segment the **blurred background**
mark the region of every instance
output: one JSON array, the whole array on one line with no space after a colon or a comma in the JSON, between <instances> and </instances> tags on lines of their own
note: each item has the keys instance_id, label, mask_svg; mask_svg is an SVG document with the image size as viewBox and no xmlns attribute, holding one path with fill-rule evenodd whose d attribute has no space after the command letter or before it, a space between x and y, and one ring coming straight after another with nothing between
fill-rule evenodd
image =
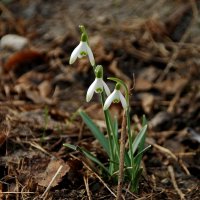
<instances>
[{"instance_id":1,"label":"blurred background","mask_svg":"<svg viewBox=\"0 0 200 200\"><path fill-rule=\"evenodd\" d=\"M78 109L83 108L101 128L105 128L102 111L96 95L90 103L84 102L87 89L94 79L93 71L87 58L78 60L70 67L69 60L72 51L79 44L80 38L79 25L84 25L88 33L90 45L97 64L103 65L105 81L108 76L115 76L125 81L130 89L132 124L140 124L141 116L145 114L149 122L148 143L154 146L144 159L145 176L138 197L146 197L151 193L153 199L177 199L181 196L173 185L168 166L173 166L178 185L184 194L186 199L198 199L199 194L200 154L200 54L200 19L199 14L200 0L103 0L99 1L89 0L56 0L0 0L0 120L1 126L0 137L1 167L0 178L0 192L12 192L21 191L24 185L31 184L26 189L29 198L36 198L41 192L38 187L46 188L48 181L42 182L44 178L44 172L51 163L50 159L52 155L56 157L71 169L64 171L60 179L54 184L56 189L51 191L48 198L56 199L58 194L63 195L60 199L68 198L66 192L75 198L80 192L82 182L73 175L73 167L78 165L66 151L62 144L66 142L85 146L98 151L99 147L92 143L93 139L90 132L84 125L77 113ZM121 119L122 109L120 105L116 104L111 106L111 111ZM78 167L79 178L83 176L82 166ZM110 89L114 87L113 82L108 82ZM46 138L41 144L40 139L44 134ZM7 194L9 199L16 195ZM38 161L31 163L33 158ZM56 167L58 163L53 163ZM107 194L105 188L103 192ZM14 170L17 166L18 171Z\"/></svg>"}]
</instances>

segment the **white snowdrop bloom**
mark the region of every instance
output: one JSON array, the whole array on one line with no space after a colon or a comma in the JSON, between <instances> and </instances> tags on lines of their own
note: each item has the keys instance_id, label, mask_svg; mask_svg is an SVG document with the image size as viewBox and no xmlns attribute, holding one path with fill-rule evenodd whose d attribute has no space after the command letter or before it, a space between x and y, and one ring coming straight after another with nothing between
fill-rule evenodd
<instances>
[{"instance_id":1,"label":"white snowdrop bloom","mask_svg":"<svg viewBox=\"0 0 200 200\"><path fill-rule=\"evenodd\" d=\"M98 78L96 77L94 81L90 86L88 89L86 96L86 101L88 102L92 99L94 92L99 93L103 92L103 88L104 89L108 97L110 95L110 91L108 87L105 82L104 82L102 78Z\"/></svg>"},{"instance_id":2,"label":"white snowdrop bloom","mask_svg":"<svg viewBox=\"0 0 200 200\"><path fill-rule=\"evenodd\" d=\"M89 59L90 62L93 67L95 64L95 62L93 54L91 50L91 49L86 41L80 41L79 45L74 49L71 55L70 59L69 64L73 64L76 60L78 58L76 57L81 58L88 55Z\"/></svg>"},{"instance_id":3,"label":"white snowdrop bloom","mask_svg":"<svg viewBox=\"0 0 200 200\"><path fill-rule=\"evenodd\" d=\"M120 90L118 88L114 88L116 89L109 95L104 104L104 108L102 109L107 110L109 108L112 102L114 103L118 103L121 102L123 108L126 109L127 109L128 106L125 98L122 94Z\"/></svg>"}]
</instances>

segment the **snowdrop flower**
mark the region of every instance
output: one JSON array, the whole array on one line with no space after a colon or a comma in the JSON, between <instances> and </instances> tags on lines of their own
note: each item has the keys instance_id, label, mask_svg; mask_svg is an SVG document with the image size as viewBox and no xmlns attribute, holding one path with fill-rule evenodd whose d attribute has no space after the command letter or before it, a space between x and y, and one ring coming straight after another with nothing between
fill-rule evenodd
<instances>
[{"instance_id":1,"label":"snowdrop flower","mask_svg":"<svg viewBox=\"0 0 200 200\"><path fill-rule=\"evenodd\" d=\"M92 99L94 92L98 93L102 93L104 89L107 96L111 95L110 94L110 91L108 87L105 82L104 83L102 76L103 78L103 70L102 66L98 65L96 68L95 73L96 71L96 77L93 83L92 83L88 89L86 96L86 101L88 102Z\"/></svg>"},{"instance_id":2,"label":"snowdrop flower","mask_svg":"<svg viewBox=\"0 0 200 200\"><path fill-rule=\"evenodd\" d=\"M93 67L95 64L95 62L93 54L90 47L89 46L87 42L87 36L83 33L81 37L81 40L79 44L73 51L70 58L69 64L73 64L76 60L78 58L76 57L81 58L88 55L89 59L90 62Z\"/></svg>"},{"instance_id":3,"label":"snowdrop flower","mask_svg":"<svg viewBox=\"0 0 200 200\"><path fill-rule=\"evenodd\" d=\"M117 83L114 91L109 96L106 100L104 104L104 108L102 109L107 110L109 108L112 102L114 103L118 103L121 102L123 108L126 109L127 109L128 106L125 98L122 94L120 90L120 85L121 84Z\"/></svg>"}]
</instances>

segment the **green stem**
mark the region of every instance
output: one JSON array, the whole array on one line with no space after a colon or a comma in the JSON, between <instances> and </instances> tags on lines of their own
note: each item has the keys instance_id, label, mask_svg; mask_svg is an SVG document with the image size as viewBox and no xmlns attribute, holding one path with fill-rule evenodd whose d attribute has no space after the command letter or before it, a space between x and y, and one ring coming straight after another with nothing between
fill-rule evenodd
<instances>
[{"instance_id":1,"label":"green stem","mask_svg":"<svg viewBox=\"0 0 200 200\"><path fill-rule=\"evenodd\" d=\"M131 177L131 183L133 179L134 175L135 177L134 172L134 170L133 172L134 168L134 162L133 151L132 147L133 139L131 134L131 130L130 115L130 108L129 105L126 111L126 117L128 134L128 138L130 153L130 157L132 172L130 173Z\"/></svg>"},{"instance_id":2,"label":"green stem","mask_svg":"<svg viewBox=\"0 0 200 200\"><path fill-rule=\"evenodd\" d=\"M113 166L114 156L113 149L112 140L113 128L111 123L110 114L108 110L104 110L104 114L107 128L108 136L109 138L108 139L109 143L110 155L109 154L111 161L112 165L111 166L111 173L113 173ZM101 99L102 107L104 106L105 100L105 94L103 91L101 94Z\"/></svg>"},{"instance_id":3,"label":"green stem","mask_svg":"<svg viewBox=\"0 0 200 200\"><path fill-rule=\"evenodd\" d=\"M126 117L127 123L128 135L129 147L131 154L131 164L133 164L133 158L132 160L133 156L132 145L133 142L131 133L131 129L130 114L130 108L128 107L126 111Z\"/></svg>"}]
</instances>

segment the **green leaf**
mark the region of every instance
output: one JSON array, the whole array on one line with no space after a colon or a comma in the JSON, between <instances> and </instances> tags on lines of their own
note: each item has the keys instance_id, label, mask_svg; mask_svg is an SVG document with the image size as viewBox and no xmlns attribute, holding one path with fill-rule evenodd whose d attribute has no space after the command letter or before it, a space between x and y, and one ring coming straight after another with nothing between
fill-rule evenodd
<instances>
[{"instance_id":1,"label":"green leaf","mask_svg":"<svg viewBox=\"0 0 200 200\"><path fill-rule=\"evenodd\" d=\"M142 159L142 155L148 150L151 148L151 145L148 146L141 151L134 157L134 161L136 165L140 165L141 159Z\"/></svg>"},{"instance_id":2,"label":"green leaf","mask_svg":"<svg viewBox=\"0 0 200 200\"><path fill-rule=\"evenodd\" d=\"M147 124L147 120L145 116L146 115L143 115L142 120L142 126L145 126Z\"/></svg>"},{"instance_id":3,"label":"green leaf","mask_svg":"<svg viewBox=\"0 0 200 200\"><path fill-rule=\"evenodd\" d=\"M66 147L67 147L75 151L77 151L77 146L66 143L62 145Z\"/></svg>"},{"instance_id":4,"label":"green leaf","mask_svg":"<svg viewBox=\"0 0 200 200\"><path fill-rule=\"evenodd\" d=\"M144 141L147 128L147 125L145 125L140 131L138 135L136 137L132 145L132 151L133 155L130 155L130 149L129 152L129 156L133 156L141 142L143 143L143 141Z\"/></svg>"},{"instance_id":5,"label":"green leaf","mask_svg":"<svg viewBox=\"0 0 200 200\"><path fill-rule=\"evenodd\" d=\"M78 146L73 145L66 143L62 145L66 147L67 147L75 151L77 151L83 154L87 157L92 161L96 163L97 164L108 173L109 173L108 169L93 155L88 151Z\"/></svg>"},{"instance_id":6,"label":"green leaf","mask_svg":"<svg viewBox=\"0 0 200 200\"><path fill-rule=\"evenodd\" d=\"M136 192L137 194L138 191L139 179L142 173L142 168L136 168L135 171L135 173L133 177L132 177L130 189L132 192Z\"/></svg>"},{"instance_id":7,"label":"green leaf","mask_svg":"<svg viewBox=\"0 0 200 200\"><path fill-rule=\"evenodd\" d=\"M146 135L146 130L145 133L142 138L140 144L139 142L138 152L142 152L144 150ZM143 123L142 123L144 128L145 125L147 125L147 121L145 117L145 115L143 115ZM138 164L140 164L143 154L140 154L138 157L137 162L138 160Z\"/></svg>"},{"instance_id":8,"label":"green leaf","mask_svg":"<svg viewBox=\"0 0 200 200\"><path fill-rule=\"evenodd\" d=\"M99 129L96 125L86 113L82 111L79 111L79 113L85 123L91 131L96 139L98 140L101 145L107 153L109 155L110 153L108 140L104 135Z\"/></svg>"},{"instance_id":9,"label":"green leaf","mask_svg":"<svg viewBox=\"0 0 200 200\"><path fill-rule=\"evenodd\" d=\"M77 149L84 154L84 155L97 164L109 174L110 174L108 169L98 160L95 156L88 151L82 148L77 146Z\"/></svg>"},{"instance_id":10,"label":"green leaf","mask_svg":"<svg viewBox=\"0 0 200 200\"><path fill-rule=\"evenodd\" d=\"M113 142L114 152L116 156L117 154L117 158L119 161L119 153L120 149L118 139L118 122L116 117L114 120L114 129L113 138Z\"/></svg>"}]
</instances>

